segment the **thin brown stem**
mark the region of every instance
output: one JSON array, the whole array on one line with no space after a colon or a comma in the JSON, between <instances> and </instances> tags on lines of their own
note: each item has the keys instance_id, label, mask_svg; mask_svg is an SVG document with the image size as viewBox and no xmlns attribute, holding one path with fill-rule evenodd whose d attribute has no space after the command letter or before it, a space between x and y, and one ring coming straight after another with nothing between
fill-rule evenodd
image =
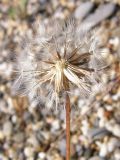
<instances>
[{"instance_id":1,"label":"thin brown stem","mask_svg":"<svg viewBox=\"0 0 120 160\"><path fill-rule=\"evenodd\" d=\"M70 160L70 99L67 93L66 95L66 160Z\"/></svg>"}]
</instances>

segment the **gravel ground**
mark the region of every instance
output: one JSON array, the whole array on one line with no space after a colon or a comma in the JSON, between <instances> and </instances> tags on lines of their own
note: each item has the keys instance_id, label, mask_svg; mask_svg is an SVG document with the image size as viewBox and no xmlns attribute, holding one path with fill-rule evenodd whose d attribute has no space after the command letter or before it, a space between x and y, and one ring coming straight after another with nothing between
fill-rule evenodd
<instances>
[{"instance_id":1,"label":"gravel ground","mask_svg":"<svg viewBox=\"0 0 120 160\"><path fill-rule=\"evenodd\" d=\"M80 26L92 22L89 29L96 27L99 31L98 36L106 50L105 55L107 61L111 64L106 74L102 74L101 78L104 83L102 87L96 89L95 85L93 89L94 94L90 96L88 100L82 99L78 96L73 96L71 99L72 106L71 123L71 160L120 160L120 11L119 0L109 0L104 1L96 0L92 1L66 0L14 0L10 1L8 0L1 0L0 3L0 160L65 160L65 111L63 110L59 112L43 109L35 103L30 101L27 97L21 97L15 94L12 88L14 74L13 69L14 64L13 61L16 55L22 53L19 43L26 32L32 33L32 27L35 22L39 20L40 23L45 22L49 22L50 18L56 18L65 19L73 15ZM77 89L76 92L80 93Z\"/></svg>"}]
</instances>

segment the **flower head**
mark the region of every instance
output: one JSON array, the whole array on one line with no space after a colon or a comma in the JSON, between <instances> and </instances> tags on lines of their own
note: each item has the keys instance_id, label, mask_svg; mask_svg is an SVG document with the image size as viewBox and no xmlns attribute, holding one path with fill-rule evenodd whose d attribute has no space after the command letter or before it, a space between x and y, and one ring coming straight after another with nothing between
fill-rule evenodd
<instances>
[{"instance_id":1,"label":"flower head","mask_svg":"<svg viewBox=\"0 0 120 160\"><path fill-rule=\"evenodd\" d=\"M95 77L96 73L103 67L104 61L99 48L98 50L98 42L97 38L93 32L89 32L83 28L81 29L77 26L73 20L69 20L65 23L61 22L57 23L56 22L52 23L52 28L48 25L41 25L37 26L37 31L32 36L28 36L26 43L24 42L23 48L23 52L18 59L18 70L19 76L15 83L15 87L21 89L22 94L28 94L32 97L40 101L48 102L48 104L52 106L55 101L57 105L60 103L60 99L64 94L66 92L70 92L74 87L78 87L82 96L90 95L92 83L98 83L98 78Z\"/></svg>"}]
</instances>

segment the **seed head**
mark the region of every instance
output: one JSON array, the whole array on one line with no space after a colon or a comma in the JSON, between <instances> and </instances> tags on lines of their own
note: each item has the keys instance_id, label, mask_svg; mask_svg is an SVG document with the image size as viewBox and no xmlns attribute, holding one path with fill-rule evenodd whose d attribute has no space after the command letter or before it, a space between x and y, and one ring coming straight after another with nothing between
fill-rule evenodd
<instances>
[{"instance_id":1,"label":"seed head","mask_svg":"<svg viewBox=\"0 0 120 160\"><path fill-rule=\"evenodd\" d=\"M69 20L65 23L61 22L57 23L56 22L52 23L52 28L49 24L44 26L42 25L37 26L37 30L32 36L28 36L28 39L24 43L22 53L18 60L18 69L19 77L15 83L15 87L20 89L23 95L27 94L34 99L41 101L48 102L48 104L52 106L56 101L57 107L60 102L61 97L63 97L66 92L72 92L76 86L78 87L82 96L88 96L91 92L91 87L93 83L98 83L98 79L97 75L98 71L100 71L104 64L104 60L101 54L102 53L98 46L98 41L97 36L89 31L89 32L83 28L81 29L77 26L73 20Z\"/></svg>"}]
</instances>

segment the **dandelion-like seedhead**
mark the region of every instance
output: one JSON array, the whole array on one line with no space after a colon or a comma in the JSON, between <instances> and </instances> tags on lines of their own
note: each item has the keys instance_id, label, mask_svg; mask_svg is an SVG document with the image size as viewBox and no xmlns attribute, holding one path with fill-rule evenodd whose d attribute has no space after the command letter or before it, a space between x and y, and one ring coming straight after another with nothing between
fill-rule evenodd
<instances>
[{"instance_id":1,"label":"dandelion-like seedhead","mask_svg":"<svg viewBox=\"0 0 120 160\"><path fill-rule=\"evenodd\" d=\"M56 102L56 106L63 102L64 104L64 96L67 92L72 93L76 87L79 88L80 95L84 97L89 95L91 93L91 89L92 85L99 82L98 73L104 65L104 60L102 55L102 51L99 47L98 39L95 32L91 32L84 28L80 29L76 24L74 20L69 20L66 22L60 22L62 21L56 22L51 22L52 25L37 25L37 29L35 30L34 34L30 36L28 35L25 41L23 41L22 48L22 52L18 59L18 67L17 72L19 76L15 82L14 87L21 92L22 95L29 95L33 100L37 100L38 102L42 102L47 103L47 106L52 107Z\"/></svg>"}]
</instances>

